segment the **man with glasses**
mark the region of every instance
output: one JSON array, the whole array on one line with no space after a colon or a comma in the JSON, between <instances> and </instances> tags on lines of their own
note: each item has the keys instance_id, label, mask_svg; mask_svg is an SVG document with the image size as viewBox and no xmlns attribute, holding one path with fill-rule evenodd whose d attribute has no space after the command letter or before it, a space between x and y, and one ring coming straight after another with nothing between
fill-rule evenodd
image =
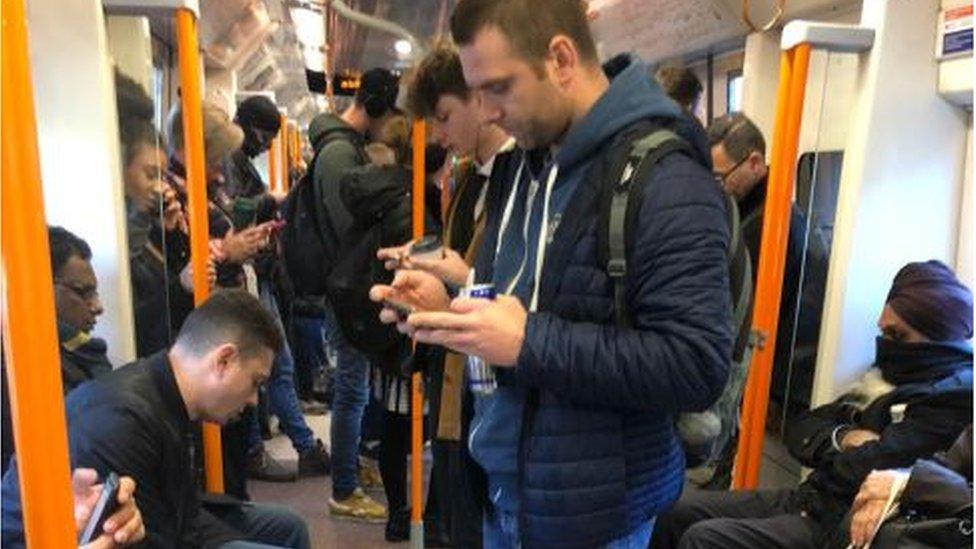
<instances>
[{"instance_id":1,"label":"man with glasses","mask_svg":"<svg viewBox=\"0 0 976 549\"><path fill-rule=\"evenodd\" d=\"M794 202L791 207L785 266L772 387L773 400L794 411L805 410L808 406L814 368L828 261L828 251L818 228L812 226L806 243L807 218ZM741 113L731 113L715 120L707 129L715 177L724 190L737 201L740 212L742 237L752 260L754 277L758 270L764 211L767 192L768 167L765 158L766 144L763 134L751 120ZM785 403L787 387L791 387L789 403Z\"/></svg>"},{"instance_id":2,"label":"man with glasses","mask_svg":"<svg viewBox=\"0 0 976 549\"><path fill-rule=\"evenodd\" d=\"M92 255L90 247L84 240L61 227L50 227L48 231L52 270L63 389L65 395L83 382L111 371L113 367L106 356L107 346L106 341L90 336L98 318L103 312L97 289L97 280L91 263ZM14 450L13 434L6 383L6 375L3 375L3 427L2 466L5 473Z\"/></svg>"},{"instance_id":3,"label":"man with glasses","mask_svg":"<svg viewBox=\"0 0 976 549\"><path fill-rule=\"evenodd\" d=\"M83 382L110 371L112 367L106 355L107 346L105 340L90 336L98 318L103 312L97 289L97 280L91 264L91 250L85 241L61 227L50 227L49 238L60 351L63 388L65 394Z\"/></svg>"}]
</instances>

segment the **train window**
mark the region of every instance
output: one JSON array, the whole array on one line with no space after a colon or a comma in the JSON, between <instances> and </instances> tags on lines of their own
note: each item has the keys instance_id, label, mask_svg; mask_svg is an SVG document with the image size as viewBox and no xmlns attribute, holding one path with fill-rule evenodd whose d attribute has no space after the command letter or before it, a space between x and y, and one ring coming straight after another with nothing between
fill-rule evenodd
<instances>
[{"instance_id":1,"label":"train window","mask_svg":"<svg viewBox=\"0 0 976 549\"><path fill-rule=\"evenodd\" d=\"M726 94L727 104L727 113L737 112L741 112L742 106L743 74L741 69L727 72Z\"/></svg>"}]
</instances>

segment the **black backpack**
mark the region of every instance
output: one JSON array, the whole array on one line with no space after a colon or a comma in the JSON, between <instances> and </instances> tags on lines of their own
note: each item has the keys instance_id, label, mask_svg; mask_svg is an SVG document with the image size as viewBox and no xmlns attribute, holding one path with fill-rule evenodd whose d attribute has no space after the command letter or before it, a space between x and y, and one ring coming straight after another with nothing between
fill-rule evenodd
<instances>
[{"instance_id":1,"label":"black backpack","mask_svg":"<svg viewBox=\"0 0 976 549\"><path fill-rule=\"evenodd\" d=\"M334 266L325 281L325 289L340 329L347 342L370 359L371 363L384 369L400 366L396 363L400 348L406 339L398 333L394 325L382 323L379 319L381 305L370 300L369 291L374 284L391 284L394 273L385 269L383 262L377 259L376 252L384 243L384 228L390 221L396 226L396 220L409 215L403 211L404 203L409 204L409 195L405 193L384 204L382 199L370 201L376 209L367 214L358 214L350 208L347 193L350 185L355 185L358 178L379 178L394 177L391 172L375 172L371 170L351 172L340 182L342 199L354 216L354 221L345 236Z\"/></svg>"},{"instance_id":2,"label":"black backpack","mask_svg":"<svg viewBox=\"0 0 976 549\"><path fill-rule=\"evenodd\" d=\"M603 199L599 223L600 259L613 283L616 323L621 326L631 326L631 320L626 299L626 277L628 265L627 245L636 229L637 216L648 174L660 160L672 153L689 154L691 146L670 129L655 127L635 132L636 136L624 141L627 154L611 160L603 184ZM726 195L729 227L731 233L728 261L733 308L732 324L735 340L732 366L726 386L718 400L705 412L681 414L677 421L678 431L690 463L708 461L716 458L728 436L729 426L737 422L737 410L744 383L747 363L753 289L751 260L741 235L738 207L734 199Z\"/></svg>"},{"instance_id":3,"label":"black backpack","mask_svg":"<svg viewBox=\"0 0 976 549\"><path fill-rule=\"evenodd\" d=\"M318 219L317 204L314 183L314 169L320 153L331 142L349 138L346 131L338 128L323 135L318 141L315 155L306 172L290 190L280 209L282 217L286 223L281 232L280 240L286 271L293 284L296 296L323 296L326 292L326 279L332 269L336 255L332 247L326 240L324 229L328 222Z\"/></svg>"}]
</instances>

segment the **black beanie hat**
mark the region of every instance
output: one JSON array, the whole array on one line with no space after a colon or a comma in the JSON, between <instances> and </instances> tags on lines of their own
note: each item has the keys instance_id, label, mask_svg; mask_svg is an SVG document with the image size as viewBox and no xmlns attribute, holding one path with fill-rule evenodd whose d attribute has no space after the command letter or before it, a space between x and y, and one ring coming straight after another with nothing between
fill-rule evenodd
<instances>
[{"instance_id":1,"label":"black beanie hat","mask_svg":"<svg viewBox=\"0 0 976 549\"><path fill-rule=\"evenodd\" d=\"M969 339L973 334L973 302L971 290L961 283L950 268L936 259L931 261L911 263L902 268L895 277L886 301L899 317L915 329L933 341L953 341Z\"/></svg>"},{"instance_id":2,"label":"black beanie hat","mask_svg":"<svg viewBox=\"0 0 976 549\"><path fill-rule=\"evenodd\" d=\"M244 127L251 127L273 132L278 132L281 125L280 114L274 103L267 97L258 95L249 98L239 104L236 116L238 123Z\"/></svg>"}]
</instances>

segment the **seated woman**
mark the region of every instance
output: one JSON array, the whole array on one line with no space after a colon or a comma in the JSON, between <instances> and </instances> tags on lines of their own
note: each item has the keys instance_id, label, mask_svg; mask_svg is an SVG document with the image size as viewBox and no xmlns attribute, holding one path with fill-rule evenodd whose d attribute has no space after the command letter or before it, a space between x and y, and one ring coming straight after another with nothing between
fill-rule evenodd
<instances>
[{"instance_id":1,"label":"seated woman","mask_svg":"<svg viewBox=\"0 0 976 549\"><path fill-rule=\"evenodd\" d=\"M937 261L908 264L897 273L878 323L881 335L877 340L875 366L849 391L834 402L808 412L787 434L791 453L813 471L797 489L720 492L687 491L669 513L660 516L654 534L654 547L704 548L820 547L846 515L862 482L872 470L905 467L948 446L972 418L972 349L966 341L973 335L972 294L945 265Z\"/></svg>"}]
</instances>

